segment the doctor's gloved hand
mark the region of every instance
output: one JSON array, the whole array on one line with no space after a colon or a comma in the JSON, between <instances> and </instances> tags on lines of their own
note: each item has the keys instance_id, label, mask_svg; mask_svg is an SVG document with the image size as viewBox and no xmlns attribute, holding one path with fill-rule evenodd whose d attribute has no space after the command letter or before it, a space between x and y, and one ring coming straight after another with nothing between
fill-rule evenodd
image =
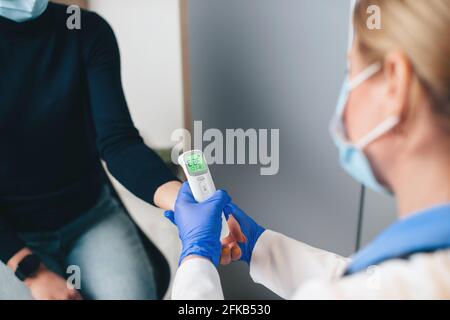
<instances>
[{"instance_id":1,"label":"doctor's gloved hand","mask_svg":"<svg viewBox=\"0 0 450 320\"><path fill-rule=\"evenodd\" d=\"M222 222L222 212L225 206L231 202L231 199L225 191L219 190L214 193L210 198L200 203L195 200L188 183L185 181L180 190L175 205L175 211L165 211L165 216L177 226L179 233L179 237L182 243L182 251L179 262L181 263L187 256L201 256L210 259L214 265L218 265L221 253L221 245L220 238Z\"/></svg>"},{"instance_id":2,"label":"doctor's gloved hand","mask_svg":"<svg viewBox=\"0 0 450 320\"><path fill-rule=\"evenodd\" d=\"M255 245L261 234L266 230L260 226L251 218L236 205L232 203L225 206L224 211L225 215L229 216L229 220L234 218L240 226L237 228L230 228L230 233L233 233L238 242L239 247L241 248L242 254L240 260L248 263L246 264L250 264L251 259L253 250Z\"/></svg>"}]
</instances>

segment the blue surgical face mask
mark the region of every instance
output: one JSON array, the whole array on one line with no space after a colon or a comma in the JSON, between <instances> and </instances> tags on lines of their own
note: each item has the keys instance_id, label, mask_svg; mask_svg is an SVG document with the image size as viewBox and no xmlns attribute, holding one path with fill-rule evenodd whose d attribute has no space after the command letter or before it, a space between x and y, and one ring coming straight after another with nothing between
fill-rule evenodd
<instances>
[{"instance_id":1,"label":"blue surgical face mask","mask_svg":"<svg viewBox=\"0 0 450 320\"><path fill-rule=\"evenodd\" d=\"M333 139L339 150L340 163L347 173L355 179L370 189L380 193L391 193L386 188L378 182L374 174L368 159L364 152L364 148L394 128L398 124L400 120L398 116L392 116L388 118L372 130L364 137L355 143L349 141L344 122L344 113L350 93L381 70L381 64L377 63L368 67L352 80L346 79L342 88L339 100L333 117L330 124L330 131Z\"/></svg>"},{"instance_id":2,"label":"blue surgical face mask","mask_svg":"<svg viewBox=\"0 0 450 320\"><path fill-rule=\"evenodd\" d=\"M23 22L29 20L34 19L40 16L46 9L48 4L48 0L0 0L0 16L4 17L11 20L18 22Z\"/></svg>"}]
</instances>

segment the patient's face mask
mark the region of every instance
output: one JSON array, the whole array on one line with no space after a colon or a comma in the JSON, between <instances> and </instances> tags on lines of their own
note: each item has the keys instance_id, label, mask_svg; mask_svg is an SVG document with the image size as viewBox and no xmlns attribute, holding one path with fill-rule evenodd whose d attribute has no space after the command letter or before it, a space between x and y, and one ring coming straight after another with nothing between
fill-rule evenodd
<instances>
[{"instance_id":1,"label":"patient's face mask","mask_svg":"<svg viewBox=\"0 0 450 320\"><path fill-rule=\"evenodd\" d=\"M377 192L384 193L390 193L387 189L378 182L374 174L367 157L364 152L364 148L394 128L398 124L400 120L398 116L392 116L388 118L376 127L365 136L355 143L349 141L344 122L344 113L350 93L381 70L381 64L377 63L368 67L352 80L346 79L343 85L340 97L333 117L330 124L330 131L333 139L339 151L340 164L352 177L367 187Z\"/></svg>"},{"instance_id":2,"label":"patient's face mask","mask_svg":"<svg viewBox=\"0 0 450 320\"><path fill-rule=\"evenodd\" d=\"M29 20L34 19L41 15L46 9L48 4L48 0L0 0L0 16L4 17L11 20L18 22L23 22Z\"/></svg>"}]
</instances>

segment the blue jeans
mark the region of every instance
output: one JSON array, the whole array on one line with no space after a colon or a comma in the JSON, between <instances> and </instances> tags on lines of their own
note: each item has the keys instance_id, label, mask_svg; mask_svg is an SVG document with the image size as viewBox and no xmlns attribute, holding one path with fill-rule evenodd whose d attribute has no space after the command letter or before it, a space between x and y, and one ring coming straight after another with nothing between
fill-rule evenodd
<instances>
[{"instance_id":1,"label":"blue jeans","mask_svg":"<svg viewBox=\"0 0 450 320\"><path fill-rule=\"evenodd\" d=\"M65 278L74 274L72 270L67 274L68 267L73 266L80 271L80 292L84 299L118 299L131 300L156 299L156 290L152 265L141 241L135 225L120 205L111 195L109 188L105 187L97 204L77 219L56 232L42 233L20 233L20 237L31 250L38 255L49 269ZM31 299L31 295L23 283L17 279L9 268L0 263L0 299Z\"/></svg>"}]
</instances>

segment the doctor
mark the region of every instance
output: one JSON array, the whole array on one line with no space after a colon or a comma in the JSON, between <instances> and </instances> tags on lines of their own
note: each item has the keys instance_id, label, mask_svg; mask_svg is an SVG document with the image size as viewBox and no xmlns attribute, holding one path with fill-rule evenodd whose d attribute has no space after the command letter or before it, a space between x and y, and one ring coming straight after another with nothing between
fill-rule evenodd
<instances>
[{"instance_id":1,"label":"doctor","mask_svg":"<svg viewBox=\"0 0 450 320\"><path fill-rule=\"evenodd\" d=\"M450 2L446 0L362 0L357 3L354 16L355 40L349 54L349 73L331 123L331 132L340 154L340 161L344 169L357 180L375 191L394 194L398 205L398 221L383 232L369 245L349 259L312 247L270 230L266 230L232 202L226 191L218 191L206 202L196 204L187 183L180 189L174 211L167 211L166 216L177 225L183 248L173 290L173 299L224 299L216 266L221 258L220 229L221 211L233 218L229 222L233 235L239 242L242 252L241 260L250 265L250 275L256 283L262 284L283 298L292 299L450 299L450 57L448 34L450 27ZM370 30L366 27L367 7L374 4L381 8L383 26L382 30ZM222 256L222 262L228 260Z\"/></svg>"}]
</instances>

